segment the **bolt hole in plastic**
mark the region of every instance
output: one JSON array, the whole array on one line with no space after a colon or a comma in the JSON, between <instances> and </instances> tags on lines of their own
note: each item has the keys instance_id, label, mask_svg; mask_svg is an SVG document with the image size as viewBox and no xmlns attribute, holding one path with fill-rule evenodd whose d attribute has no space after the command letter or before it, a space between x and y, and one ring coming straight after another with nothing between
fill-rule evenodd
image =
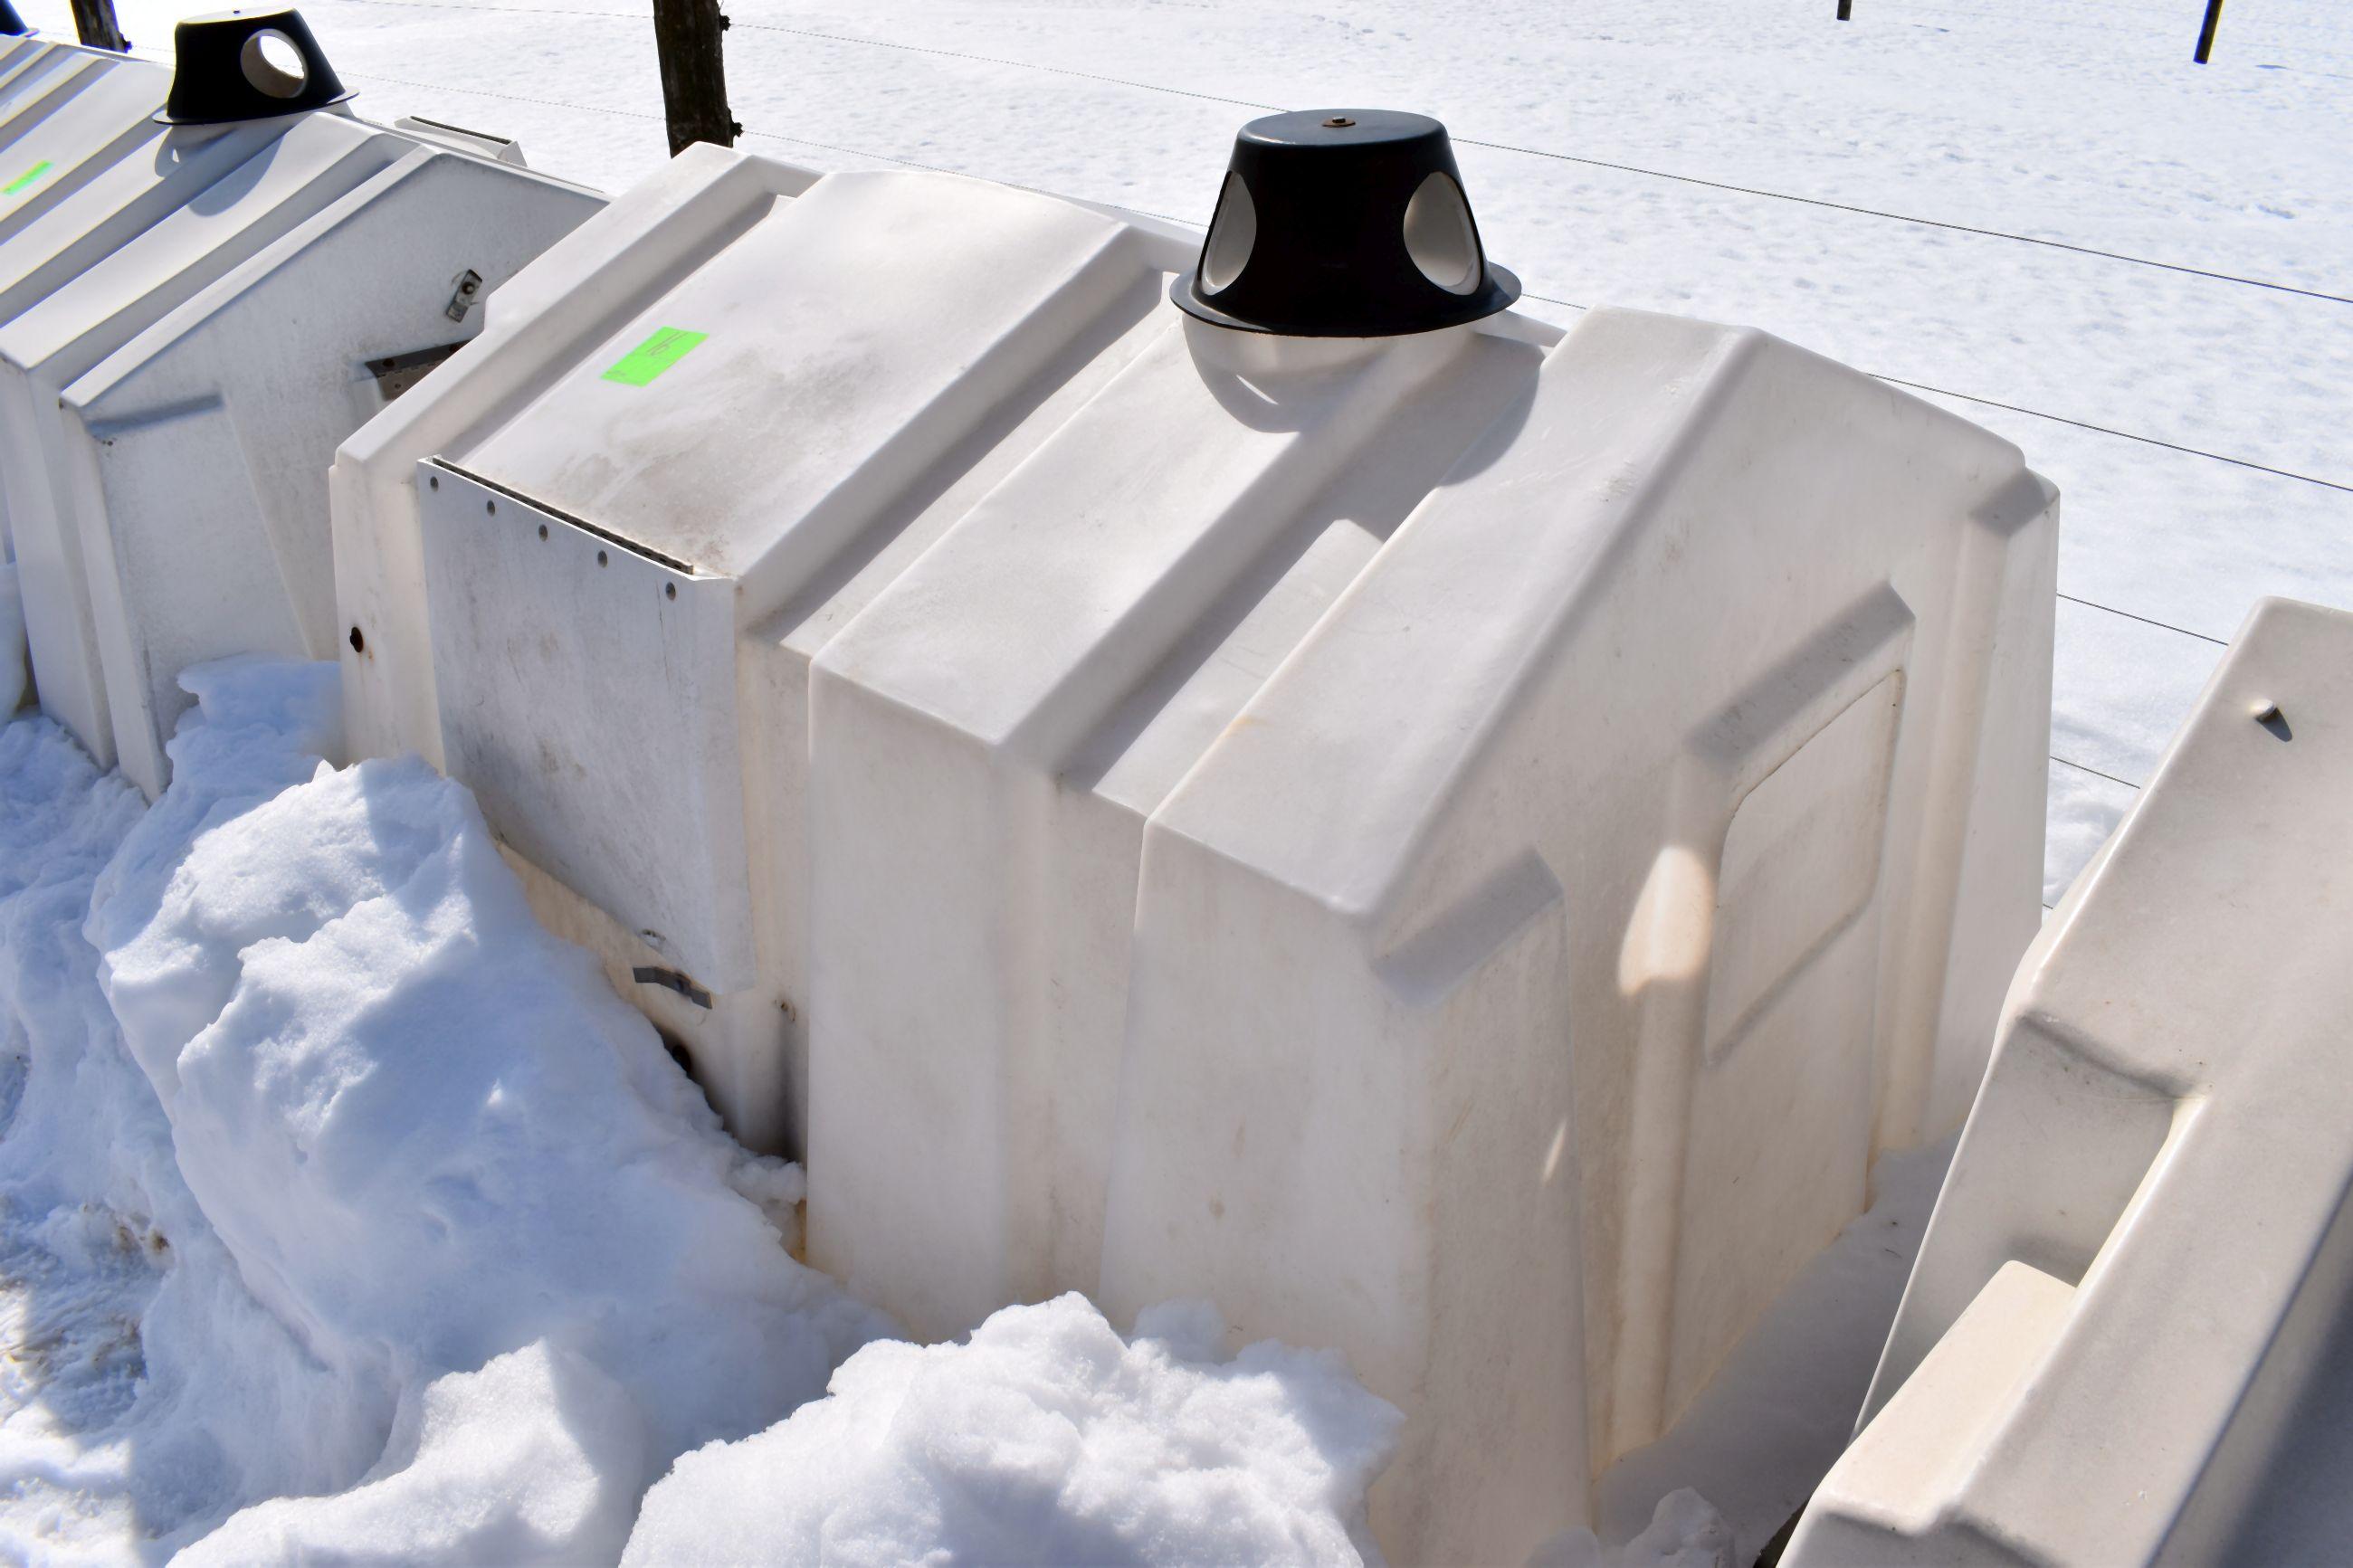
<instances>
[{"instance_id":1,"label":"bolt hole in plastic","mask_svg":"<svg viewBox=\"0 0 2353 1568\"><path fill-rule=\"evenodd\" d=\"M538 537L544 542L549 536L548 526L543 523L538 526Z\"/></svg>"},{"instance_id":2,"label":"bolt hole in plastic","mask_svg":"<svg viewBox=\"0 0 2353 1568\"><path fill-rule=\"evenodd\" d=\"M677 588L675 584L667 584L665 587L665 595L667 599L675 600L677 596Z\"/></svg>"},{"instance_id":3,"label":"bolt hole in plastic","mask_svg":"<svg viewBox=\"0 0 2353 1568\"><path fill-rule=\"evenodd\" d=\"M361 628L355 625L351 627L348 639L350 646L355 653L364 651L364 639Z\"/></svg>"},{"instance_id":4,"label":"bolt hole in plastic","mask_svg":"<svg viewBox=\"0 0 2353 1568\"><path fill-rule=\"evenodd\" d=\"M1239 174L1229 172L1211 223L1211 240L1200 264L1199 274L1204 292L1214 294L1230 287L1247 265L1257 237L1257 214L1249 188Z\"/></svg>"},{"instance_id":5,"label":"bolt hole in plastic","mask_svg":"<svg viewBox=\"0 0 2353 1568\"><path fill-rule=\"evenodd\" d=\"M240 66L245 78L258 91L274 99L286 100L299 96L307 85L310 73L300 50L285 34L275 30L261 30L248 37L240 52Z\"/></svg>"},{"instance_id":6,"label":"bolt hole in plastic","mask_svg":"<svg viewBox=\"0 0 2353 1568\"><path fill-rule=\"evenodd\" d=\"M428 476L428 485L431 489L438 490L438 476Z\"/></svg>"},{"instance_id":7,"label":"bolt hole in plastic","mask_svg":"<svg viewBox=\"0 0 2353 1568\"><path fill-rule=\"evenodd\" d=\"M607 552L600 549L596 555L596 563L601 568L608 564L608 556Z\"/></svg>"},{"instance_id":8,"label":"bolt hole in plastic","mask_svg":"<svg viewBox=\"0 0 2353 1568\"><path fill-rule=\"evenodd\" d=\"M1477 289L1482 279L1479 246L1466 200L1458 184L1441 171L1427 175L1409 200L1403 217L1403 239L1411 260L1430 282L1455 294L1466 295Z\"/></svg>"}]
</instances>

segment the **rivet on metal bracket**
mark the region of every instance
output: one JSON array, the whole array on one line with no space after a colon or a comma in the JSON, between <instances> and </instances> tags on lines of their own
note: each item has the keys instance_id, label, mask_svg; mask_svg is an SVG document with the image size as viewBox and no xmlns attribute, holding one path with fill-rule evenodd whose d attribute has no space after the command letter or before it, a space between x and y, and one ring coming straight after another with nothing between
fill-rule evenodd
<instances>
[{"instance_id":1,"label":"rivet on metal bracket","mask_svg":"<svg viewBox=\"0 0 2353 1568\"><path fill-rule=\"evenodd\" d=\"M462 321L480 297L483 281L480 273L469 268L454 279L454 289L446 310L447 317L455 321Z\"/></svg>"}]
</instances>

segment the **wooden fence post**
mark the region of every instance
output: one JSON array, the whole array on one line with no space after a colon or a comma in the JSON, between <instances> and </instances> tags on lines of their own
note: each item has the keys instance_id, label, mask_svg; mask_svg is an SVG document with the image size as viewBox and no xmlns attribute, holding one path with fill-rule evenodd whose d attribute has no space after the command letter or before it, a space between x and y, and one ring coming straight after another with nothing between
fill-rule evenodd
<instances>
[{"instance_id":1,"label":"wooden fence post","mask_svg":"<svg viewBox=\"0 0 2353 1568\"><path fill-rule=\"evenodd\" d=\"M696 141L731 147L743 128L733 120L727 102L721 34L730 26L717 0L654 0L654 17L670 151L674 155Z\"/></svg>"},{"instance_id":2,"label":"wooden fence post","mask_svg":"<svg viewBox=\"0 0 2353 1568\"><path fill-rule=\"evenodd\" d=\"M120 27L111 0L70 0L70 7L79 40L85 46L119 52L126 51L129 46Z\"/></svg>"},{"instance_id":3,"label":"wooden fence post","mask_svg":"<svg viewBox=\"0 0 2353 1568\"><path fill-rule=\"evenodd\" d=\"M2202 65L2208 63L2218 26L2222 0L2208 0L2200 33L2194 57L2195 63Z\"/></svg>"}]
</instances>

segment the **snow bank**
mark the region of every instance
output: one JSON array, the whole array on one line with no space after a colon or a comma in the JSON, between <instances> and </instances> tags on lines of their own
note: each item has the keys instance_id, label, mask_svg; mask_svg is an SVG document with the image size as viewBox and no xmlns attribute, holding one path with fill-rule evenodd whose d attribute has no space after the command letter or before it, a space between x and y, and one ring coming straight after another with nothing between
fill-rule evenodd
<instances>
[{"instance_id":1,"label":"snow bank","mask_svg":"<svg viewBox=\"0 0 2353 1568\"><path fill-rule=\"evenodd\" d=\"M152 810L37 714L0 728L0 1561L501 1563L780 1561L1350 1562L1369 1554L1362 1498L1387 1458L1398 1413L1354 1384L1336 1356L1264 1344L1220 1360L1223 1328L1205 1308L1161 1309L1124 1341L1080 1297L997 1313L965 1345L867 1344L890 1325L788 1256L768 1213L797 1199L798 1169L746 1154L590 959L539 927L467 792L413 759L332 769L339 726L334 668L235 660L186 673L197 703L171 744L174 782Z\"/></svg>"},{"instance_id":2,"label":"snow bank","mask_svg":"<svg viewBox=\"0 0 2353 1568\"><path fill-rule=\"evenodd\" d=\"M14 1347L53 1345L0 1386L0 1555L105 1557L191 1543L248 1503L360 1489L335 1499L271 1503L237 1518L194 1560L246 1561L362 1548L406 1561L612 1560L645 1488L680 1450L760 1429L820 1392L834 1364L888 1323L789 1258L757 1201L788 1194L797 1173L737 1148L641 1018L616 999L588 958L540 929L466 793L414 761L336 772L335 670L237 660L188 673L199 703L172 744L175 782L152 811L37 716L0 729L0 994L19 1106L0 1152L0 1331Z\"/></svg>"},{"instance_id":3,"label":"snow bank","mask_svg":"<svg viewBox=\"0 0 2353 1568\"><path fill-rule=\"evenodd\" d=\"M1081 1295L997 1312L962 1343L923 1347L895 1342L868 1345L835 1373L829 1395L756 1436L690 1453L649 1494L623 1563L647 1568L667 1563L823 1563L854 1568L927 1562L1106 1564L1377 1562L1362 1520L1364 1490L1388 1459L1399 1413L1358 1386L1335 1353L1299 1352L1268 1342L1221 1361L1222 1322L1199 1303L1155 1309L1124 1341Z\"/></svg>"},{"instance_id":4,"label":"snow bank","mask_svg":"<svg viewBox=\"0 0 2353 1568\"><path fill-rule=\"evenodd\" d=\"M301 1562L395 1564L427 1561L499 1563L608 1562L628 1534L647 1457L628 1395L584 1358L541 1342L493 1360L479 1372L444 1376L405 1405L382 1462L363 1484L341 1495L274 1500L248 1509L174 1560L179 1568Z\"/></svg>"},{"instance_id":5,"label":"snow bank","mask_svg":"<svg viewBox=\"0 0 2353 1568\"><path fill-rule=\"evenodd\" d=\"M479 1367L492 1357L553 1335L614 1376L641 1409L657 1460L712 1436L748 1433L818 1392L839 1357L888 1326L786 1255L775 1228L730 1180L755 1162L731 1142L643 1019L614 995L589 957L541 929L467 793L414 758L332 771L310 752L319 737L245 725L251 671L216 667L189 679L206 719L174 740L174 788L131 837L99 887L89 925L107 996L172 1122L180 1169L257 1295L356 1387L377 1389L384 1412L417 1376ZM315 776L244 808L249 788L305 766ZM190 817L214 824L189 842Z\"/></svg>"}]
</instances>

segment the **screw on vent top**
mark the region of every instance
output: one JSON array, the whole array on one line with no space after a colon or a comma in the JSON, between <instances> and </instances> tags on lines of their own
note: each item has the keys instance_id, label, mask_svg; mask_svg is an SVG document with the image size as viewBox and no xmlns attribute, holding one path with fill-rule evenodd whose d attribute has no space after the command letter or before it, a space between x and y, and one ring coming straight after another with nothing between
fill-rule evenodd
<instances>
[{"instance_id":1,"label":"screw on vent top","mask_svg":"<svg viewBox=\"0 0 2353 1568\"><path fill-rule=\"evenodd\" d=\"M155 117L165 123L200 125L262 119L322 108L349 100L354 93L343 87L300 13L290 6L222 12L180 21L174 32L174 73L165 109Z\"/></svg>"},{"instance_id":2,"label":"screw on vent top","mask_svg":"<svg viewBox=\"0 0 2353 1568\"><path fill-rule=\"evenodd\" d=\"M1517 278L1487 261L1442 123L1424 116L1387 110L1339 110L1276 114L1251 121L1240 132L1197 270L1176 280L1171 298L1184 310L1218 325L1283 335L1326 337L1382 337L1435 330L1485 317L1508 308L1521 293Z\"/></svg>"}]
</instances>

